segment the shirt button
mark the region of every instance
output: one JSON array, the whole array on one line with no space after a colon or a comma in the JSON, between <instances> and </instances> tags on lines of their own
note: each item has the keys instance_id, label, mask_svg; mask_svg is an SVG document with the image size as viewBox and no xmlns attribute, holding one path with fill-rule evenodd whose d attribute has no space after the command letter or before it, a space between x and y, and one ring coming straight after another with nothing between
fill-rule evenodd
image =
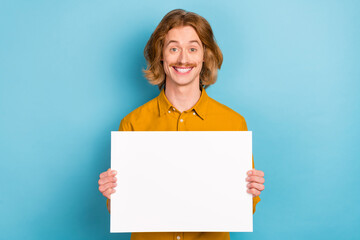
<instances>
[{"instance_id":1,"label":"shirt button","mask_svg":"<svg viewBox=\"0 0 360 240\"><path fill-rule=\"evenodd\" d=\"M173 108L173 111L175 111L175 108Z\"/></svg>"},{"instance_id":2,"label":"shirt button","mask_svg":"<svg viewBox=\"0 0 360 240\"><path fill-rule=\"evenodd\" d=\"M185 120L181 119L180 118L180 122L183 122Z\"/></svg>"},{"instance_id":3,"label":"shirt button","mask_svg":"<svg viewBox=\"0 0 360 240\"><path fill-rule=\"evenodd\" d=\"M180 238L180 236L177 236L177 239L179 240Z\"/></svg>"},{"instance_id":4,"label":"shirt button","mask_svg":"<svg viewBox=\"0 0 360 240\"><path fill-rule=\"evenodd\" d=\"M168 112L169 113L171 113L170 109Z\"/></svg>"},{"instance_id":5,"label":"shirt button","mask_svg":"<svg viewBox=\"0 0 360 240\"><path fill-rule=\"evenodd\" d=\"M194 113L193 111L193 115L196 115L195 111Z\"/></svg>"}]
</instances>

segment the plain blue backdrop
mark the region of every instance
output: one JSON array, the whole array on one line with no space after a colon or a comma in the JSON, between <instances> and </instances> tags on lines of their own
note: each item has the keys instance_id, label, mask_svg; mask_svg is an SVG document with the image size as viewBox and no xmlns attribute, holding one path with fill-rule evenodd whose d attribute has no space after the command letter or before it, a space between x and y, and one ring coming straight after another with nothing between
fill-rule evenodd
<instances>
[{"instance_id":1,"label":"plain blue backdrop","mask_svg":"<svg viewBox=\"0 0 360 240\"><path fill-rule=\"evenodd\" d=\"M158 95L158 88L148 84L140 71L145 65L143 49L152 32L165 14L172 9L181 8L198 13L206 18L212 26L218 43L224 54L224 62L216 84L208 88L208 94L243 115L253 133L253 148L256 167L266 173L266 187L254 217L254 233L231 233L231 239L360 239L359 174L360 96L360 2L344 0L333 1L287 0L223 1L111 1L40 1L0 0L0 239L129 239L131 234L109 234L109 216L105 204L105 199L98 191L98 174L110 167L110 131L117 130L121 119L132 110Z\"/></svg>"}]
</instances>

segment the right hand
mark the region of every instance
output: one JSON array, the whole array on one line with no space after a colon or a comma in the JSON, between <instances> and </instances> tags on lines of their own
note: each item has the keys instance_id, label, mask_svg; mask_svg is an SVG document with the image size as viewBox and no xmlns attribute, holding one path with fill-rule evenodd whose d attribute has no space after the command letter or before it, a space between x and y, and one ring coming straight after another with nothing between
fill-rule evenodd
<instances>
[{"instance_id":1,"label":"right hand","mask_svg":"<svg viewBox=\"0 0 360 240\"><path fill-rule=\"evenodd\" d=\"M100 174L100 178L98 182L99 186L99 190L103 195L109 199L111 198L111 194L115 192L116 190L113 188L117 186L117 182L116 184L117 178L114 176L118 173L114 170L111 170L110 167L107 171L103 172Z\"/></svg>"}]
</instances>

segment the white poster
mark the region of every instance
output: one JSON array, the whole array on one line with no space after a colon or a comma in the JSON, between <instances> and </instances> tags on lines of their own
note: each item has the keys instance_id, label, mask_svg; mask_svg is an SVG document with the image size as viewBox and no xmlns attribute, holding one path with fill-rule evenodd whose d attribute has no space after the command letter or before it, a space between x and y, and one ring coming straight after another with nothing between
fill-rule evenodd
<instances>
[{"instance_id":1,"label":"white poster","mask_svg":"<svg viewBox=\"0 0 360 240\"><path fill-rule=\"evenodd\" d=\"M247 193L246 180L248 170L252 169L252 131L246 131L147 131L143 132L117 131L111 133L111 169L118 171L116 192L111 196L110 232L252 232L253 228L252 209L252 195Z\"/></svg>"}]
</instances>

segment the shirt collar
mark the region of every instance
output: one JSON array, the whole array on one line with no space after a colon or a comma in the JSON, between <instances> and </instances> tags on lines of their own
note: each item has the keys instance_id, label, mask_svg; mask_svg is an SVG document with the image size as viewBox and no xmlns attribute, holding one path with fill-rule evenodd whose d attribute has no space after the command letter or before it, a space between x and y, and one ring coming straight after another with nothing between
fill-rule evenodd
<instances>
[{"instance_id":1,"label":"shirt collar","mask_svg":"<svg viewBox=\"0 0 360 240\"><path fill-rule=\"evenodd\" d=\"M189 112L193 110L194 110L199 117L204 120L206 116L207 105L209 97L208 96L204 88L201 88L201 95L197 103L190 109L184 112ZM165 92L163 87L158 97L159 116L160 115L161 116L169 111L173 106L168 100L166 97Z\"/></svg>"}]
</instances>

